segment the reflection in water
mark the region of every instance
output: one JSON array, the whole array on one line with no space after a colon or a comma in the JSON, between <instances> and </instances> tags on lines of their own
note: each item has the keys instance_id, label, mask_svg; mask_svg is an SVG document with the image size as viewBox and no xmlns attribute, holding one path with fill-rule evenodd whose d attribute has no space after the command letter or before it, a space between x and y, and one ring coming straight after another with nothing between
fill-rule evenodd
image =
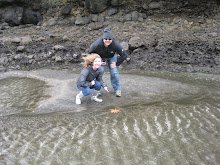
<instances>
[{"instance_id":1,"label":"reflection in water","mask_svg":"<svg viewBox=\"0 0 220 165\"><path fill-rule=\"evenodd\" d=\"M181 89L185 89L183 98L180 94L177 97L171 93L166 97L158 95L152 99L141 100L140 102L135 102L127 100L127 104L109 105L105 106L96 104L89 107L87 103L76 111L77 106L70 110L65 110L54 113L44 113L38 114L29 112L14 114L1 112L0 123L1 136L0 141L1 146L0 151L0 163L3 164L62 164L113 164L117 165L126 164L147 164L152 165L162 164L167 165L184 164L220 164L220 158L219 132L220 122L220 97L219 88L220 76L212 75L190 75L184 74L180 76L180 74L168 73L172 75L164 77L173 81L178 81L188 86L192 86L195 91L187 91L185 86L178 85ZM108 110L116 107L121 110L119 114L112 114ZM41 91L38 97L43 97L45 89L40 89L44 84L40 84L39 89L34 92ZM0 104L5 106L6 99L1 97ZM165 73L156 73L157 77L163 77ZM1 90L6 88L7 84L3 89L2 80L0 80ZM35 88L40 82L35 83L31 81ZM25 94L21 93L21 96L26 97ZM18 82L22 79L14 79ZM13 86L9 82L7 86ZM5 90L4 95L9 91ZM21 83L16 83L21 87ZM29 90L26 95L30 94ZM163 79L158 80L163 81Z\"/></svg>"}]
</instances>

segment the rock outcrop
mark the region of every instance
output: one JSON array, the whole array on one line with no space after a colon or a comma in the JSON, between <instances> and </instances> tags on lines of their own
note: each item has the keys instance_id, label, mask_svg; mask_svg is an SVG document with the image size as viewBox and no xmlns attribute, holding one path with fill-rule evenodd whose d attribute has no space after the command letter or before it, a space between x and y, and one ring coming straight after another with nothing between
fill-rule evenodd
<instances>
[{"instance_id":1,"label":"rock outcrop","mask_svg":"<svg viewBox=\"0 0 220 165\"><path fill-rule=\"evenodd\" d=\"M213 0L206 2L202 0L196 1L174 1L170 0L166 1L153 1L147 0L143 2L139 0L135 1L114 0L108 1L90 0L86 1L80 0L69 0L68 2L59 0L51 1L44 0L40 1L34 0L29 1L25 0L0 0L0 71L4 71L17 69L26 70L48 67L67 68L74 68L78 67L81 61L81 54L87 52L91 44L99 37L103 34L103 29L107 27L111 28L114 36L126 50L128 54L128 58L120 67L124 69L142 69L178 71L220 73L220 20L219 22L220 12L219 1ZM99 4L103 6L100 12ZM98 6L99 10L96 10Z\"/></svg>"}]
</instances>

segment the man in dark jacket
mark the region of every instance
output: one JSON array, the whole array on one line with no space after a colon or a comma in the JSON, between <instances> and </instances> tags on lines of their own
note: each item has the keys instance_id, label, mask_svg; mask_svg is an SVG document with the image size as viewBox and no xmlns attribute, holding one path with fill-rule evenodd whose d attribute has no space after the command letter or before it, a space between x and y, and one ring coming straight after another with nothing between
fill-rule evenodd
<instances>
[{"instance_id":1,"label":"man in dark jacket","mask_svg":"<svg viewBox=\"0 0 220 165\"><path fill-rule=\"evenodd\" d=\"M111 76L111 83L116 93L116 96L119 97L121 96L121 88L119 82L119 73L117 67L126 59L127 55L126 51L124 50L117 40L114 39L113 36L112 32L107 27L106 29L105 27L103 36L102 36L93 43L89 51L89 53L96 53L100 55L103 61L103 63L101 67L102 69L103 75L104 73L107 61ZM117 60L117 54L121 55L120 56Z\"/></svg>"}]
</instances>

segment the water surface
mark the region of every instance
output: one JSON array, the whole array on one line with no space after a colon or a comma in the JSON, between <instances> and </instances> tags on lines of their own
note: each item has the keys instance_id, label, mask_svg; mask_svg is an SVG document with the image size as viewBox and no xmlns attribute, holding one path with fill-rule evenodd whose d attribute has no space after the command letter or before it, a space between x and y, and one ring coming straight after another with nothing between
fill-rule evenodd
<instances>
[{"instance_id":1,"label":"water surface","mask_svg":"<svg viewBox=\"0 0 220 165\"><path fill-rule=\"evenodd\" d=\"M99 104L91 101L89 96L82 98L82 105L75 105L75 96L78 91L75 85L78 77L78 73L67 71L45 70L22 72L17 71L4 73L0 74L0 128L1 132L0 141L0 164L32 164L41 165L68 164L72 165L79 164L104 164L125 165L133 164L154 165L161 164L165 165L218 164L220 163L220 147L219 143L220 117L220 75L192 73L181 73L132 71L120 74L122 90L122 98L116 98L110 84L109 78L109 74L104 75L104 79L107 83L109 87L110 93L103 92L103 103ZM113 108L122 110L117 114L113 114L108 111Z\"/></svg>"}]
</instances>

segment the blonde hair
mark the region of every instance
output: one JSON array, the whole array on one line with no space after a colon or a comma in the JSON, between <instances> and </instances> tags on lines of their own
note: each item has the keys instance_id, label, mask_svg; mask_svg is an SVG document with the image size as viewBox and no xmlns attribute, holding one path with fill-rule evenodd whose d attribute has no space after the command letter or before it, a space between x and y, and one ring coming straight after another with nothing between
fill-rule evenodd
<instances>
[{"instance_id":1,"label":"blonde hair","mask_svg":"<svg viewBox=\"0 0 220 165\"><path fill-rule=\"evenodd\" d=\"M101 60L101 58L98 54L94 53L90 54L81 54L86 57L83 57L84 61L83 65L86 67L88 67L88 65L91 65L94 61L96 58L100 58Z\"/></svg>"}]
</instances>

